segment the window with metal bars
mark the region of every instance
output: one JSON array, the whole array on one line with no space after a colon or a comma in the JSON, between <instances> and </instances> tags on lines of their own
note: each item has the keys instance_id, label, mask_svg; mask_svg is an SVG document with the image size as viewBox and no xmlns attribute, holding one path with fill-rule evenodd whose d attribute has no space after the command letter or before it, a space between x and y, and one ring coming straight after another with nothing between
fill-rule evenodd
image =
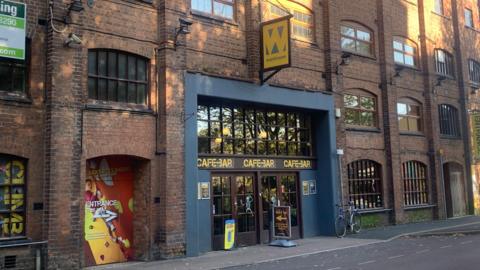
<instances>
[{"instance_id":1,"label":"window with metal bars","mask_svg":"<svg viewBox=\"0 0 480 270\"><path fill-rule=\"evenodd\" d=\"M443 75L451 77L454 77L454 75L453 58L451 54L444 50L439 49L435 49L435 69L437 74Z\"/></svg>"},{"instance_id":2,"label":"window with metal bars","mask_svg":"<svg viewBox=\"0 0 480 270\"><path fill-rule=\"evenodd\" d=\"M0 235L0 239L5 238L17 237L25 235L25 193L26 164L25 160L13 157L12 156L0 155Z\"/></svg>"},{"instance_id":3,"label":"window with metal bars","mask_svg":"<svg viewBox=\"0 0 480 270\"><path fill-rule=\"evenodd\" d=\"M349 201L352 201L357 209L370 209L383 207L382 177L381 176L381 165L374 161L370 160L358 160L348 164L348 177Z\"/></svg>"},{"instance_id":4,"label":"window with metal bars","mask_svg":"<svg viewBox=\"0 0 480 270\"><path fill-rule=\"evenodd\" d=\"M97 49L93 49L88 51L88 93L90 99L113 102L117 102L146 105L148 101L148 59L129 53L112 50Z\"/></svg>"},{"instance_id":5,"label":"window with metal bars","mask_svg":"<svg viewBox=\"0 0 480 270\"><path fill-rule=\"evenodd\" d=\"M214 104L203 104L198 106L197 111L198 152L202 154L225 154L248 155L267 155L290 156L311 156L311 121L309 116L305 113L293 112L288 112L277 110L246 107Z\"/></svg>"},{"instance_id":6,"label":"window with metal bars","mask_svg":"<svg viewBox=\"0 0 480 270\"><path fill-rule=\"evenodd\" d=\"M416 161L408 161L402 164L402 176L404 184L404 206L411 206L424 205L429 203L429 198L427 180L427 167L423 163Z\"/></svg>"},{"instance_id":7,"label":"window with metal bars","mask_svg":"<svg viewBox=\"0 0 480 270\"><path fill-rule=\"evenodd\" d=\"M480 63L472 59L469 59L469 78L471 82L476 84L480 84Z\"/></svg>"},{"instance_id":8,"label":"window with metal bars","mask_svg":"<svg viewBox=\"0 0 480 270\"><path fill-rule=\"evenodd\" d=\"M456 108L450 105L446 104L440 104L439 107L440 132L441 135L446 136L459 138L461 134L459 122L458 111Z\"/></svg>"}]
</instances>

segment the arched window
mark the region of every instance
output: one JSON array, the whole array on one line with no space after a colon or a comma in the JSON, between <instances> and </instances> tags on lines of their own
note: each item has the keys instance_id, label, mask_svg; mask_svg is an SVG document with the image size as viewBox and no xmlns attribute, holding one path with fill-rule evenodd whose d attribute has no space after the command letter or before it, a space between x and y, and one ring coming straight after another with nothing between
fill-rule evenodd
<instances>
[{"instance_id":1,"label":"arched window","mask_svg":"<svg viewBox=\"0 0 480 270\"><path fill-rule=\"evenodd\" d=\"M397 104L397 110L399 125L399 130L409 132L422 132L422 122L421 105L417 102L411 99L406 98L402 98Z\"/></svg>"},{"instance_id":2,"label":"arched window","mask_svg":"<svg viewBox=\"0 0 480 270\"><path fill-rule=\"evenodd\" d=\"M418 61L417 52L418 52L416 44L409 40L404 38L399 37L395 37L393 42L394 58L395 63L398 64L407 66L412 67L416 67Z\"/></svg>"},{"instance_id":3,"label":"arched window","mask_svg":"<svg viewBox=\"0 0 480 270\"><path fill-rule=\"evenodd\" d=\"M454 77L454 68L453 57L451 54L444 50L440 49L435 49L435 69L437 74L443 75L451 77Z\"/></svg>"},{"instance_id":4,"label":"arched window","mask_svg":"<svg viewBox=\"0 0 480 270\"><path fill-rule=\"evenodd\" d=\"M314 42L314 17L312 11L308 8L292 1L284 0L280 0L280 6L277 2L268 3L268 7L266 11L268 19L272 19L286 16L288 15L287 11L293 15L293 17L291 20L291 33L294 38L311 42Z\"/></svg>"},{"instance_id":5,"label":"arched window","mask_svg":"<svg viewBox=\"0 0 480 270\"><path fill-rule=\"evenodd\" d=\"M88 53L88 89L89 99L113 102L131 103L134 104L146 105L148 101L148 59L143 57L128 53L114 50L98 49L91 49Z\"/></svg>"},{"instance_id":6,"label":"arched window","mask_svg":"<svg viewBox=\"0 0 480 270\"><path fill-rule=\"evenodd\" d=\"M361 209L366 209L379 208L383 207L382 177L381 176L381 165L371 160L358 160L348 164L348 175L349 201L353 202L356 208Z\"/></svg>"},{"instance_id":7,"label":"arched window","mask_svg":"<svg viewBox=\"0 0 480 270\"><path fill-rule=\"evenodd\" d=\"M25 235L25 202L26 162L24 159L0 154L0 229L0 238L7 238L21 236Z\"/></svg>"},{"instance_id":8,"label":"arched window","mask_svg":"<svg viewBox=\"0 0 480 270\"><path fill-rule=\"evenodd\" d=\"M439 107L440 132L441 135L452 137L460 137L461 134L460 129L458 113L458 110L454 107L450 105L446 104L440 104Z\"/></svg>"},{"instance_id":9,"label":"arched window","mask_svg":"<svg viewBox=\"0 0 480 270\"><path fill-rule=\"evenodd\" d=\"M354 93L348 93L344 95L345 117L345 123L348 125L362 127L376 127L377 125L378 112L377 111L377 101L375 97L371 94L367 92L361 91L357 91Z\"/></svg>"},{"instance_id":10,"label":"arched window","mask_svg":"<svg viewBox=\"0 0 480 270\"><path fill-rule=\"evenodd\" d=\"M429 200L427 181L427 167L423 163L416 161L407 161L402 164L402 176L404 184L404 206L414 206L419 205L428 204Z\"/></svg>"},{"instance_id":11,"label":"arched window","mask_svg":"<svg viewBox=\"0 0 480 270\"><path fill-rule=\"evenodd\" d=\"M342 22L341 29L341 46L342 50L355 53L369 56L373 56L373 34L370 30L363 26L355 23L349 22Z\"/></svg>"}]
</instances>

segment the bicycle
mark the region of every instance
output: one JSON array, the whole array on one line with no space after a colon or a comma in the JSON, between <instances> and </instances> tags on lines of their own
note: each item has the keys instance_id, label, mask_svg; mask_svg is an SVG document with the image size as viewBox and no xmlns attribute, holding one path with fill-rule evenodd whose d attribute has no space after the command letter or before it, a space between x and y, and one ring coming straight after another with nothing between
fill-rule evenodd
<instances>
[{"instance_id":1,"label":"bicycle","mask_svg":"<svg viewBox=\"0 0 480 270\"><path fill-rule=\"evenodd\" d=\"M347 231L347 226L350 232L359 233L361 229L361 217L359 212L354 206L353 202L351 201L346 205L336 205L339 209L335 224L335 232L337 237L341 238L345 236ZM348 210L344 210L343 206L348 206Z\"/></svg>"}]
</instances>

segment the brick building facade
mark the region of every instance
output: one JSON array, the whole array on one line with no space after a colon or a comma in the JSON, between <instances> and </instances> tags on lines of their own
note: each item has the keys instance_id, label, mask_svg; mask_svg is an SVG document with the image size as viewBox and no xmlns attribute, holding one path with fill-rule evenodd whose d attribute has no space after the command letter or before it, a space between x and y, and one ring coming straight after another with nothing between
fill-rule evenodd
<instances>
[{"instance_id":1,"label":"brick building facade","mask_svg":"<svg viewBox=\"0 0 480 270\"><path fill-rule=\"evenodd\" d=\"M85 266L125 260L151 260L196 255L218 248L216 241L224 234L219 225L227 218L245 221L239 241L247 245L268 242L268 219L270 196L294 209L294 237L307 237L332 234L336 203L351 201L363 212L364 227L443 218L474 213L474 196L478 208L479 168L476 113L479 107L480 59L476 49L480 26L479 7L474 0L319 0L315 1L217 0L111 0L81 1L83 9L76 12L70 0L18 1L27 4L27 57L24 63L0 57L0 102L0 187L3 191L0 212L4 225L0 240L0 267L16 257L17 266L34 264L37 248L48 269L77 269ZM281 70L264 85L260 85L260 22L291 14L291 67ZM101 230L111 238L99 246L88 230ZM14 67L25 72L21 77L26 87L18 87L10 78ZM129 198L120 198L123 190L115 189L121 178L130 183ZM96 212L91 202L113 202L109 212ZM21 206L12 211L13 198L5 195L22 193ZM179 18L190 19L189 33L181 33ZM205 182L210 190L207 199L199 199L199 189ZM271 160L284 166L247 165L260 160ZM232 167L213 166L211 162L233 162ZM223 205L227 199L230 206L220 209L215 199ZM288 162L310 166L287 167ZM71 33L82 39L77 45ZM229 191L216 193L227 184ZM122 221L123 215L130 215L130 221ZM250 124L254 131L248 136Z\"/></svg>"}]
</instances>

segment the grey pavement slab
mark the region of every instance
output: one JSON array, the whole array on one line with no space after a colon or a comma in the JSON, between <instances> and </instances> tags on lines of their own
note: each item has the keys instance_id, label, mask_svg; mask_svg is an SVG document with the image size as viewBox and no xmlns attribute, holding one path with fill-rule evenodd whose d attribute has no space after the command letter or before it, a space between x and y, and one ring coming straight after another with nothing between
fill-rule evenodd
<instances>
[{"instance_id":1,"label":"grey pavement slab","mask_svg":"<svg viewBox=\"0 0 480 270\"><path fill-rule=\"evenodd\" d=\"M413 223L389 226L381 227L374 228L361 231L359 234L353 234L347 235L347 238L364 239L368 239L389 240L401 236L409 234L431 231L443 230L448 229L452 229L463 226L480 224L480 216L467 216L465 217L448 219L444 220L438 220L425 222Z\"/></svg>"}]
</instances>

